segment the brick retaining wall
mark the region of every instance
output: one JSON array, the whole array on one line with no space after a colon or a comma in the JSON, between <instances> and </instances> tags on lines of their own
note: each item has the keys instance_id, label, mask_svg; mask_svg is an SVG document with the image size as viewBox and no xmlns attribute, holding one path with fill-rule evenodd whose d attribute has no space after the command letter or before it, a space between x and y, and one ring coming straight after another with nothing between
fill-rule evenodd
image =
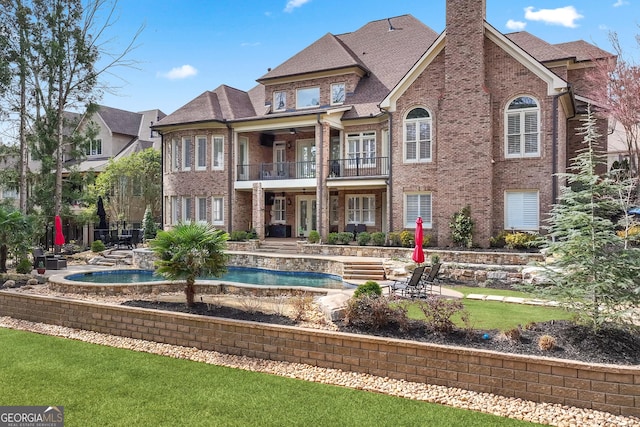
<instances>
[{"instance_id":1,"label":"brick retaining wall","mask_svg":"<svg viewBox=\"0 0 640 427\"><path fill-rule=\"evenodd\" d=\"M110 334L259 358L291 362L372 374L383 377L454 387L541 402L555 403L604 411L619 415L640 416L640 367L623 367L582 363L548 358L540 358L385 338L266 324L159 311L51 297L21 294L9 291L0 291L0 316L58 325Z\"/></svg>"}]
</instances>

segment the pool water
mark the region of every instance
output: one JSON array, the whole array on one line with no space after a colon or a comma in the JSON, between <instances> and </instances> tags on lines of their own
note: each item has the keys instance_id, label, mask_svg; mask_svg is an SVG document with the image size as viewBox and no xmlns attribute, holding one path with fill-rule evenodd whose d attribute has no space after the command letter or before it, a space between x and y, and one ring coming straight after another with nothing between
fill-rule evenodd
<instances>
[{"instance_id":1,"label":"pool water","mask_svg":"<svg viewBox=\"0 0 640 427\"><path fill-rule=\"evenodd\" d=\"M340 277L323 273L277 271L244 267L228 267L228 272L219 278L213 277L200 278L248 284L271 286L301 286L323 288L343 288L344 284ZM160 281L166 281L166 279L147 270L108 270L74 274L64 277L68 280L93 283L134 283Z\"/></svg>"}]
</instances>

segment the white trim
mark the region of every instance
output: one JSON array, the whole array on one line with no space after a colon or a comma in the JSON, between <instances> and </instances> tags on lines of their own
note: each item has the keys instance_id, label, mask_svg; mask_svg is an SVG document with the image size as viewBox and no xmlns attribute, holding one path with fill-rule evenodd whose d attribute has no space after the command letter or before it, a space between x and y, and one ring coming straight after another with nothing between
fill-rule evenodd
<instances>
[{"instance_id":1,"label":"white trim","mask_svg":"<svg viewBox=\"0 0 640 427\"><path fill-rule=\"evenodd\" d=\"M434 136L433 127L433 115L429 108L421 105L410 107L402 119L402 148L403 152L402 163L431 163L433 160L433 134ZM406 128L408 114L419 108L424 109L429 116L428 118L410 119L412 123L416 123L416 155L415 159L407 159L407 151ZM429 121L429 157L424 159L420 158L420 150L419 127L418 125L422 121Z\"/></svg>"},{"instance_id":2,"label":"white trim","mask_svg":"<svg viewBox=\"0 0 640 427\"><path fill-rule=\"evenodd\" d=\"M428 218L425 214L427 213L420 212L420 216L423 221L423 228L431 229L433 225L433 192L423 192L415 191L413 192L407 192L403 194L403 228L415 228L415 224L416 218L408 218L407 197L410 196L429 196L430 200L430 212L428 212Z\"/></svg>"},{"instance_id":3,"label":"white trim","mask_svg":"<svg viewBox=\"0 0 640 427\"><path fill-rule=\"evenodd\" d=\"M212 150L212 170L224 170L225 165L224 158L224 135L213 135L211 139L212 143L211 142ZM220 144L219 160L219 165L216 165L216 158L215 160L216 152L216 140L221 140Z\"/></svg>"},{"instance_id":4,"label":"white trim","mask_svg":"<svg viewBox=\"0 0 640 427\"><path fill-rule=\"evenodd\" d=\"M224 225L224 196L212 196L211 201L212 210L211 215L211 223L214 225ZM219 218L216 218L216 213L218 213L216 209L216 201L218 200L220 201L219 212Z\"/></svg>"},{"instance_id":5,"label":"white trim","mask_svg":"<svg viewBox=\"0 0 640 427\"><path fill-rule=\"evenodd\" d=\"M206 136L202 135L197 135L195 138L195 169L199 171L206 170L207 168L207 150L208 140ZM202 140L204 140L204 154L201 159L199 145ZM204 159L204 166L200 166L200 160Z\"/></svg>"},{"instance_id":6,"label":"white trim","mask_svg":"<svg viewBox=\"0 0 640 427\"><path fill-rule=\"evenodd\" d=\"M309 87L301 87L296 89L296 109L303 110L301 109L305 109L318 108L321 104L321 90L320 86L311 86ZM299 95L300 91L309 91L314 90L317 89L318 95L318 104L316 105L309 105L301 106L299 103Z\"/></svg>"},{"instance_id":7,"label":"white trim","mask_svg":"<svg viewBox=\"0 0 640 427\"><path fill-rule=\"evenodd\" d=\"M504 230L523 231L534 231L538 232L540 228L540 194L539 190L533 190L530 189L526 190L506 190L504 193ZM529 218L529 220L536 223L536 225L528 225L524 218L524 214L521 208L525 206L526 200L521 200L521 206L518 206L510 208L508 200L510 194L514 196L518 195L523 196L527 194L531 195L535 194L535 219ZM521 216L520 220L520 224L510 223L510 218L513 219L513 215L517 215ZM517 202L514 199L513 202Z\"/></svg>"},{"instance_id":8,"label":"white trim","mask_svg":"<svg viewBox=\"0 0 640 427\"><path fill-rule=\"evenodd\" d=\"M191 171L191 165L193 160L192 139L189 135L185 137L182 137L181 152L182 155L181 160L181 170L186 171ZM189 163L187 166L185 162L187 149L189 150Z\"/></svg>"},{"instance_id":9,"label":"white trim","mask_svg":"<svg viewBox=\"0 0 640 427\"><path fill-rule=\"evenodd\" d=\"M345 195L345 224L363 224L375 226L376 214L376 194L359 193L361 194L350 193ZM359 214L360 218L353 221L349 221L349 199L359 199L359 205L357 209L352 209ZM368 221L364 221L362 218L365 211L362 203L365 198L370 199L372 205L366 211L371 213L372 220Z\"/></svg>"},{"instance_id":10,"label":"white trim","mask_svg":"<svg viewBox=\"0 0 640 427\"><path fill-rule=\"evenodd\" d=\"M541 127L541 108L539 100L533 96L526 94L521 94L508 100L505 106L503 119L504 121L504 156L506 159L533 158L537 158L541 157L541 140L542 136ZM537 148L535 153L526 153L525 148L526 143L525 136L525 113L536 112ZM509 154L509 122L508 124L509 116L517 114L519 118L519 125L520 129L519 133L520 145L520 151L517 153ZM526 98L530 98L535 101L537 106L534 108L523 108L510 110L509 105L518 98Z\"/></svg>"},{"instance_id":11,"label":"white trim","mask_svg":"<svg viewBox=\"0 0 640 427\"><path fill-rule=\"evenodd\" d=\"M512 57L532 72L538 77L547 83L547 95L551 96L568 90L569 86L567 82L558 76L524 50L518 46L485 21L484 25L486 37L508 53ZM391 112L395 112L397 108L397 101L410 87L445 47L446 30L444 30L421 57L382 101L379 106L380 108Z\"/></svg>"},{"instance_id":12,"label":"white trim","mask_svg":"<svg viewBox=\"0 0 640 427\"><path fill-rule=\"evenodd\" d=\"M330 84L330 94L329 92L330 98L330 105L340 105L344 104L346 97L346 83L344 82L339 82L335 83ZM343 99L342 101L334 102L333 91L334 91L334 87L340 86L341 85L343 89Z\"/></svg>"}]
</instances>

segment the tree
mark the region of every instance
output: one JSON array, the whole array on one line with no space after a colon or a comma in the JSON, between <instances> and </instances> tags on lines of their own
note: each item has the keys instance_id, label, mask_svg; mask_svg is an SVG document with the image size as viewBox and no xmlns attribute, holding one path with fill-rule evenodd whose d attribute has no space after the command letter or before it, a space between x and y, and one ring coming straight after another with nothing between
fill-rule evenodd
<instances>
[{"instance_id":1,"label":"tree","mask_svg":"<svg viewBox=\"0 0 640 427\"><path fill-rule=\"evenodd\" d=\"M543 297L562 301L578 315L580 320L597 330L607 321L623 321L626 314L640 302L640 249L629 247L624 239L616 234L616 225L613 220L625 207L627 202L623 199L627 188L635 184L630 180L615 180L608 176L601 177L596 174L596 168L603 160L603 153L598 152L596 120L589 106L588 115L579 131L583 138L584 146L573 160L569 172L563 175L569 185L563 189L558 204L553 206L550 219L548 251L550 262L547 266L548 283L538 285L537 289Z\"/></svg>"},{"instance_id":2,"label":"tree","mask_svg":"<svg viewBox=\"0 0 640 427\"><path fill-rule=\"evenodd\" d=\"M158 230L151 211L150 206L147 206L144 213L143 222L143 235L145 242L155 238Z\"/></svg>"},{"instance_id":3,"label":"tree","mask_svg":"<svg viewBox=\"0 0 640 427\"><path fill-rule=\"evenodd\" d=\"M18 260L26 258L27 253L33 230L31 218L23 214L19 211L0 206L0 272L6 272L7 268L6 264L9 253L13 253L14 259Z\"/></svg>"},{"instance_id":4,"label":"tree","mask_svg":"<svg viewBox=\"0 0 640 427\"><path fill-rule=\"evenodd\" d=\"M187 222L177 224L174 228L168 231L159 231L156 238L150 241L150 247L159 259L155 263L158 273L170 280L186 280L185 288L186 302L188 306L194 306L195 288L195 281L197 277L211 276L220 277L226 270L227 256L224 252L229 235L222 230L217 229L209 224L198 222Z\"/></svg>"},{"instance_id":5,"label":"tree","mask_svg":"<svg viewBox=\"0 0 640 427\"><path fill-rule=\"evenodd\" d=\"M161 177L162 167L161 153L153 148L149 148L118 159L109 161L104 171L97 176L93 189L95 197L91 196L97 200L97 196L102 196L106 203L106 208L111 218L130 219L132 209L137 208L142 212L142 207L150 206L153 216L159 216L161 207L162 181Z\"/></svg>"},{"instance_id":6,"label":"tree","mask_svg":"<svg viewBox=\"0 0 640 427\"><path fill-rule=\"evenodd\" d=\"M117 1L99 0L0 0L4 27L8 32L8 39L13 40L10 58L17 65L20 84L16 92L21 94L20 105L12 107L20 111L21 147L24 139L27 116L30 126L31 146L34 156L42 162L41 174L34 193L37 203L46 203L42 208L44 216L60 215L63 202L62 175L66 166L62 159L79 152L79 144L85 143L90 136L74 134L78 116L70 115L69 111L91 110L103 91L109 89L101 86L99 78L117 66L128 66L133 63L124 59L134 48L133 44L140 32L135 35L131 43L119 53L113 54L105 49L108 41L103 41L108 29L113 22ZM22 150L22 164L26 164L26 150ZM21 176L21 191L26 177L24 172ZM23 99L28 93L30 100Z\"/></svg>"},{"instance_id":7,"label":"tree","mask_svg":"<svg viewBox=\"0 0 640 427\"><path fill-rule=\"evenodd\" d=\"M609 37L617 56L602 60L594 61L595 65L586 75L589 86L589 97L607 111L610 120L614 123L619 123L624 130L628 159L628 165L630 173L634 177L640 176L640 171L638 163L640 159L640 67L632 62L625 58L616 33L612 32Z\"/></svg>"}]
</instances>

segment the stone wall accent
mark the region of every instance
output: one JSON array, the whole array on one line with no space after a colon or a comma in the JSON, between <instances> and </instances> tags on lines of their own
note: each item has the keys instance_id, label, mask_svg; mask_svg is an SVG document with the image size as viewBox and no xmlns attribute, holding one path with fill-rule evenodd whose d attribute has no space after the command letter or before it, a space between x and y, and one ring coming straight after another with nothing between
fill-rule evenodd
<instances>
[{"instance_id":1,"label":"stone wall accent","mask_svg":"<svg viewBox=\"0 0 640 427\"><path fill-rule=\"evenodd\" d=\"M103 333L264 359L307 364L315 366L367 373L378 376L459 388L540 402L546 402L605 411L618 415L640 417L640 366L627 367L584 363L548 358L533 357L394 339L266 324L87 302L54 297L22 294L9 291L0 291L0 314L14 318L87 330Z\"/></svg>"}]
</instances>

